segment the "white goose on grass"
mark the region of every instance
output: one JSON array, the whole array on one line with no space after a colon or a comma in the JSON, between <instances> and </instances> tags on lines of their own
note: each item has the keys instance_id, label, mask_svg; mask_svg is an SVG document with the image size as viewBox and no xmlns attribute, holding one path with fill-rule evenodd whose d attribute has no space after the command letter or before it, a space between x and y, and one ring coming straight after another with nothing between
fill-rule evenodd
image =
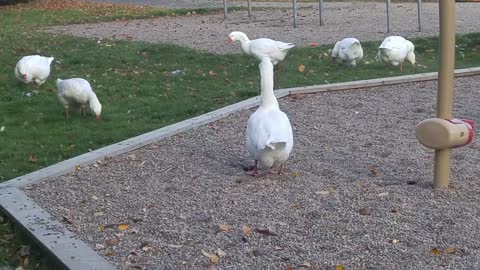
<instances>
[{"instance_id":1,"label":"white goose on grass","mask_svg":"<svg viewBox=\"0 0 480 270\"><path fill-rule=\"evenodd\" d=\"M263 169L267 169L278 168L278 174L283 174L284 168L284 163L288 158L293 146L293 134L291 125L288 116L280 110L278 103L273 91L273 65L268 57L264 57L259 65L261 80L261 102L259 107L249 118L247 122L246 135L246 144L249 152L255 161L254 168L246 174L254 176L259 175L258 168Z\"/></svg>"},{"instance_id":2,"label":"white goose on grass","mask_svg":"<svg viewBox=\"0 0 480 270\"><path fill-rule=\"evenodd\" d=\"M64 80L57 79L57 95L60 102L63 106L65 111L65 117L68 118L68 113L70 108L80 106L81 111L84 117L86 115L85 108L86 104L90 104L89 105L91 112L95 115L97 120L100 118L102 107L95 93L94 93L90 84L88 81L82 78L73 78Z\"/></svg>"},{"instance_id":3,"label":"white goose on grass","mask_svg":"<svg viewBox=\"0 0 480 270\"><path fill-rule=\"evenodd\" d=\"M399 36L390 36L385 38L379 47L379 50L376 56L384 62L396 66L400 64L400 70L403 70L403 63L406 58L413 66L416 63L414 50L415 48L413 43L403 37Z\"/></svg>"},{"instance_id":4,"label":"white goose on grass","mask_svg":"<svg viewBox=\"0 0 480 270\"><path fill-rule=\"evenodd\" d=\"M334 47L331 53L332 57L337 59L345 64L350 66L355 67L358 62L363 58L363 50L359 40L355 38L346 38L337 42Z\"/></svg>"},{"instance_id":5,"label":"white goose on grass","mask_svg":"<svg viewBox=\"0 0 480 270\"><path fill-rule=\"evenodd\" d=\"M291 43L287 43L266 38L262 38L250 40L245 33L237 31L232 31L228 36L228 43L231 44L236 41L240 41L242 50L247 54L253 56L262 62L262 58L267 57L272 61L273 65L275 65L284 59L291 48L295 47L295 45Z\"/></svg>"},{"instance_id":6,"label":"white goose on grass","mask_svg":"<svg viewBox=\"0 0 480 270\"><path fill-rule=\"evenodd\" d=\"M33 81L37 85L42 85L48 77L50 73L50 66L55 57L46 57L38 55L29 55L21 58L17 63L15 68L14 73L17 79L27 84Z\"/></svg>"}]
</instances>

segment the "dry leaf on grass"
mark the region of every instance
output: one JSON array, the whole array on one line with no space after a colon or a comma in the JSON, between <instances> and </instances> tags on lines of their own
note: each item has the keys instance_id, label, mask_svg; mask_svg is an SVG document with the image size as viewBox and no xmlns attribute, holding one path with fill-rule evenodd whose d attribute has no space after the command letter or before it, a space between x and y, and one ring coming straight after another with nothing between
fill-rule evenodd
<instances>
[{"instance_id":1,"label":"dry leaf on grass","mask_svg":"<svg viewBox=\"0 0 480 270\"><path fill-rule=\"evenodd\" d=\"M211 79L216 79L217 77L217 73L215 71L211 70L207 73L209 74Z\"/></svg>"},{"instance_id":2,"label":"dry leaf on grass","mask_svg":"<svg viewBox=\"0 0 480 270\"><path fill-rule=\"evenodd\" d=\"M297 69L299 72L303 73L305 70L305 65L301 64L300 64Z\"/></svg>"},{"instance_id":3,"label":"dry leaf on grass","mask_svg":"<svg viewBox=\"0 0 480 270\"><path fill-rule=\"evenodd\" d=\"M34 154L30 154L29 157L29 161L33 163L37 163L38 160L36 155Z\"/></svg>"}]
</instances>

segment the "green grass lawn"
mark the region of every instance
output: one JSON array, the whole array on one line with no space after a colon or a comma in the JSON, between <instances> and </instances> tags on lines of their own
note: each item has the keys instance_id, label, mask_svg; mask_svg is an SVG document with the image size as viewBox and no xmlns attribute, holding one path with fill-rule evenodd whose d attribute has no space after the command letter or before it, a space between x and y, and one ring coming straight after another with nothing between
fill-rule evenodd
<instances>
[{"instance_id":1,"label":"green grass lawn","mask_svg":"<svg viewBox=\"0 0 480 270\"><path fill-rule=\"evenodd\" d=\"M214 55L176 46L152 44L134 41L101 41L35 32L37 26L166 15L172 11L153 9L134 10L109 8L111 9L45 11L35 10L12 11L0 10L0 107L0 127L6 127L0 134L0 182L10 179L103 146L195 116L256 95L259 87L258 61L243 54L233 55ZM387 67L373 59L380 42L364 42L365 60L358 68L345 68L332 61L327 52L332 46L292 49L276 75L281 88L437 71L438 40L433 38L415 39L417 57L420 65L417 69L406 63L402 72L396 67ZM56 98L55 78L83 77L90 81L103 106L103 120L95 121L93 115L83 119L79 113L73 113L68 121L64 119L63 110ZM38 54L55 57L50 77L45 84L39 87L21 84L14 78L13 69L20 57L29 54ZM480 66L480 33L458 36L457 68ZM18 264L15 252L24 241L18 238L1 242L5 235L11 235L11 224L0 224L0 264ZM183 74L172 77L172 71L182 70ZM299 64L306 66L303 72L298 71ZM37 256L33 259L43 265Z\"/></svg>"}]
</instances>

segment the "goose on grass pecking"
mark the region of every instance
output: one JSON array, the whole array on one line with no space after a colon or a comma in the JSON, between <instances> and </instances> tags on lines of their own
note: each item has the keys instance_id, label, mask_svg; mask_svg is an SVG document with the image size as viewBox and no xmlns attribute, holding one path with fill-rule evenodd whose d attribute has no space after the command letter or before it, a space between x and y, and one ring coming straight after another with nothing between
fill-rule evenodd
<instances>
[{"instance_id":1,"label":"goose on grass pecking","mask_svg":"<svg viewBox=\"0 0 480 270\"><path fill-rule=\"evenodd\" d=\"M287 43L266 38L262 38L250 40L245 33L237 31L232 31L228 36L228 43L231 44L236 41L240 41L242 50L247 54L253 56L257 59L261 61L264 57L268 57L274 65L283 60L286 56L288 52L291 48L295 47L295 45L291 43Z\"/></svg>"},{"instance_id":2,"label":"goose on grass pecking","mask_svg":"<svg viewBox=\"0 0 480 270\"><path fill-rule=\"evenodd\" d=\"M259 175L258 168L263 169L269 169L278 168L278 174L283 174L284 168L284 163L288 158L293 146L293 134L291 125L288 116L280 110L278 103L273 91L273 65L268 57L263 57L259 67L261 79L261 102L259 107L249 118L247 122L246 135L246 143L248 151L253 158L255 162L253 169L246 173L253 176Z\"/></svg>"},{"instance_id":3,"label":"goose on grass pecking","mask_svg":"<svg viewBox=\"0 0 480 270\"><path fill-rule=\"evenodd\" d=\"M65 117L68 118L68 113L70 108L76 107L80 107L81 111L84 117L86 115L85 108L86 104L90 104L89 105L91 112L95 115L97 120L100 118L102 107L95 93L94 93L90 84L88 81L82 78L73 78L64 80L57 79L57 93L58 99L63 106L65 111Z\"/></svg>"},{"instance_id":4,"label":"goose on grass pecking","mask_svg":"<svg viewBox=\"0 0 480 270\"><path fill-rule=\"evenodd\" d=\"M359 40L355 38L346 38L337 42L334 47L331 53L332 57L345 64L350 66L355 67L358 62L363 58L363 50L361 44Z\"/></svg>"},{"instance_id":5,"label":"goose on grass pecking","mask_svg":"<svg viewBox=\"0 0 480 270\"><path fill-rule=\"evenodd\" d=\"M391 64L396 66L400 64L400 70L403 70L403 63L406 58L413 65L415 65L416 59L415 61L414 45L412 42L400 36L390 36L386 37L379 47L379 50L377 54L377 57L387 64Z\"/></svg>"},{"instance_id":6,"label":"goose on grass pecking","mask_svg":"<svg viewBox=\"0 0 480 270\"><path fill-rule=\"evenodd\" d=\"M33 81L37 85L42 85L48 77L50 73L50 66L55 57L46 57L38 55L29 55L21 58L17 63L15 68L14 73L17 79L27 84Z\"/></svg>"}]
</instances>

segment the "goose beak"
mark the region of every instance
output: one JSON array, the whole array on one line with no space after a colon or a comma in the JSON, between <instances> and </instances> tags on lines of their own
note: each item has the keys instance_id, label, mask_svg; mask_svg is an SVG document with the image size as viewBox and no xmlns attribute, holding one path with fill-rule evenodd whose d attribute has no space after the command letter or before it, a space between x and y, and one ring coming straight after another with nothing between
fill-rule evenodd
<instances>
[{"instance_id":1,"label":"goose beak","mask_svg":"<svg viewBox=\"0 0 480 270\"><path fill-rule=\"evenodd\" d=\"M227 39L227 43L230 44L234 41L230 38L232 37L228 37Z\"/></svg>"}]
</instances>

